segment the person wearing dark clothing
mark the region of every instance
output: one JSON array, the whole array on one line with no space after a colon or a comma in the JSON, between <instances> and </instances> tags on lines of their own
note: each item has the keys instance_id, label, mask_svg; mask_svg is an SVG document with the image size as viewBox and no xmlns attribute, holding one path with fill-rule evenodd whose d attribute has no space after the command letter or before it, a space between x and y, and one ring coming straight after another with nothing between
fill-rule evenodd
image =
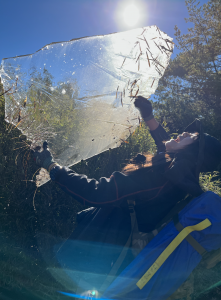
<instances>
[{"instance_id":1,"label":"person wearing dark clothing","mask_svg":"<svg viewBox=\"0 0 221 300\"><path fill-rule=\"evenodd\" d=\"M94 179L89 179L84 175L79 175L72 170L66 167L62 167L53 162L50 155L44 160L45 167L50 173L51 179L57 183L62 189L71 195L82 204L97 207L119 207L126 210L128 206L127 200L131 200L135 201L135 209L137 217L139 230L144 232L148 232L153 230L163 216L167 214L175 204L183 199L186 194L197 196L202 193L196 173L196 165L199 155L199 141L203 135L194 123L190 132L185 132L176 139L169 140L169 136L160 124L153 118L151 102L140 96L135 100L135 105L140 111L142 117L150 129L151 134L155 141L158 149L157 159L152 160L152 166L140 168L131 172L127 175L121 172L114 172L110 178L100 178L98 181ZM219 141L207 135L203 140L208 140L203 147L207 150L205 153L208 157L202 161L200 167L204 172L213 169L220 160L221 156L221 147ZM43 152L35 152L36 159L36 163L44 167L40 162ZM169 153L169 158L165 160L165 153ZM146 159L141 154L139 159ZM49 154L45 147L45 152ZM167 143L163 143L166 139Z\"/></svg>"},{"instance_id":2,"label":"person wearing dark clothing","mask_svg":"<svg viewBox=\"0 0 221 300\"><path fill-rule=\"evenodd\" d=\"M151 163L146 160L146 156L139 154L134 158L133 164L125 168L124 172L114 172L110 178L90 179L86 176L78 174L66 167L62 167L54 162L46 143L44 143L42 152L34 151L34 157L38 165L48 170L52 180L58 184L64 191L71 195L79 202L92 208L79 213L79 223L71 239L90 242L102 243L99 249L100 263L100 273L108 273L108 268L115 264L125 244L131 247L131 231L135 228L131 216L131 209L136 217L137 227L136 231L144 235L154 231L162 219L173 209L176 204L184 199L187 195L198 196L202 193L199 183L199 171L212 171L221 160L221 146L218 140L203 133L200 122L197 120L186 128L185 132L176 139L171 139L161 125L154 119L151 102L140 96L135 99L135 105L140 111L141 115L157 145L157 155L153 157ZM105 244L120 246L117 250L112 249L107 258L108 251L103 248ZM116 274L124 268L131 259L131 257L124 261ZM87 250L91 254L87 257L89 261L93 260L91 252ZM133 203L132 207L128 206L128 203ZM75 262L72 268L77 268Z\"/></svg>"}]
</instances>

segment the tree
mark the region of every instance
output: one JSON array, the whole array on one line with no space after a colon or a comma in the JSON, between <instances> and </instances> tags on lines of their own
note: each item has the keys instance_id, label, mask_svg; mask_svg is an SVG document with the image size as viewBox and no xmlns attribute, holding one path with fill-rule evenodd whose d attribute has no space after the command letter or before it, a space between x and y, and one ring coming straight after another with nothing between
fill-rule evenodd
<instances>
[{"instance_id":1,"label":"tree","mask_svg":"<svg viewBox=\"0 0 221 300\"><path fill-rule=\"evenodd\" d=\"M205 130L209 133L221 139L221 133L219 129L221 125L221 47L221 4L220 0L212 0L200 7L195 0L187 0L186 4L189 14L189 18L185 20L192 23L192 27L188 28L188 34L182 34L178 27L175 25L175 35L178 43L177 46L180 51L179 55L171 62L163 77L160 82L156 95L158 100L154 107L160 120L165 117L169 126L174 132L181 131L196 117L202 118Z\"/></svg>"}]
</instances>

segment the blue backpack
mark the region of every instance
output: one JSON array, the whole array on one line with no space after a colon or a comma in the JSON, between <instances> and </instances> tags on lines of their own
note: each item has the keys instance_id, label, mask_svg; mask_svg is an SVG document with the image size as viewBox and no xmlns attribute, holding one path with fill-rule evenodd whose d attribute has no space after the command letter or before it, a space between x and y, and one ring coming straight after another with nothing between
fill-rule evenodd
<instances>
[{"instance_id":1,"label":"blue backpack","mask_svg":"<svg viewBox=\"0 0 221 300\"><path fill-rule=\"evenodd\" d=\"M153 239L112 283L106 290L102 296L103 299L144 300L165 300L179 288L179 287L188 277L201 260L204 253L221 248L221 198L216 194L212 192L206 192L193 200L179 213L176 220L169 223L161 230L157 236Z\"/></svg>"}]
</instances>

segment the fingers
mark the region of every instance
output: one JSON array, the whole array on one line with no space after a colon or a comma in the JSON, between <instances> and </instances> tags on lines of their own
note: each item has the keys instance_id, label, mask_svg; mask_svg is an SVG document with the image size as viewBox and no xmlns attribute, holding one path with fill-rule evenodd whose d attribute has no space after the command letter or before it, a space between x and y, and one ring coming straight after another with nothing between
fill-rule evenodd
<instances>
[{"instance_id":1,"label":"fingers","mask_svg":"<svg viewBox=\"0 0 221 300\"><path fill-rule=\"evenodd\" d=\"M140 96L136 97L136 98L134 103L135 107L139 107L143 105L148 105L146 104L151 105L152 105L150 101L147 99L141 96Z\"/></svg>"},{"instance_id":2,"label":"fingers","mask_svg":"<svg viewBox=\"0 0 221 300\"><path fill-rule=\"evenodd\" d=\"M48 145L47 141L44 141L43 145L43 149L46 150L47 150L48 146Z\"/></svg>"},{"instance_id":3,"label":"fingers","mask_svg":"<svg viewBox=\"0 0 221 300\"><path fill-rule=\"evenodd\" d=\"M50 153L50 151L48 149L48 144L46 140L45 143L44 141L42 148L41 146L37 146L33 149L30 150L31 154L36 157L37 156L41 153L43 152L46 153ZM43 147L43 151L42 149Z\"/></svg>"},{"instance_id":4,"label":"fingers","mask_svg":"<svg viewBox=\"0 0 221 300\"><path fill-rule=\"evenodd\" d=\"M137 96L136 99L136 100L141 101L148 101L145 97L141 96Z\"/></svg>"}]
</instances>

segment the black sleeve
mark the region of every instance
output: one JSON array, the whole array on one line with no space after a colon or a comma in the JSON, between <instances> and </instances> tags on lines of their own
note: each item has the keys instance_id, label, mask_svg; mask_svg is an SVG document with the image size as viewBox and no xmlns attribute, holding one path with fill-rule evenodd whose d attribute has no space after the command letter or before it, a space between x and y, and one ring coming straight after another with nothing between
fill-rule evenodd
<instances>
[{"instance_id":1,"label":"black sleeve","mask_svg":"<svg viewBox=\"0 0 221 300\"><path fill-rule=\"evenodd\" d=\"M149 180L150 186L151 184L151 189L147 187L148 179L144 180L134 179L131 175L126 175L120 172L114 172L109 179L103 177L98 180L92 179L87 178L87 176L78 174L68 168L64 167L58 169L57 174L54 180L64 191L68 193L72 196L78 201L83 204L90 205L95 207L114 206L119 206L123 207L127 206L127 200L131 198L135 200L140 197L154 197L158 193L158 189L152 187L157 185Z\"/></svg>"},{"instance_id":2,"label":"black sleeve","mask_svg":"<svg viewBox=\"0 0 221 300\"><path fill-rule=\"evenodd\" d=\"M155 141L157 147L157 151L158 153L161 152L165 152L166 150L165 146L163 142L164 141L169 140L170 138L166 131L164 129L161 125L160 123L159 125L155 130L151 131L150 130L151 135Z\"/></svg>"},{"instance_id":3,"label":"black sleeve","mask_svg":"<svg viewBox=\"0 0 221 300\"><path fill-rule=\"evenodd\" d=\"M55 180L64 191L68 193L81 203L84 204L94 206L102 206L102 204L113 203L118 202L118 191L115 179L113 174L110 178L100 178L99 181L94 179L90 179L85 175L78 174L68 168L64 167L59 170Z\"/></svg>"}]
</instances>

